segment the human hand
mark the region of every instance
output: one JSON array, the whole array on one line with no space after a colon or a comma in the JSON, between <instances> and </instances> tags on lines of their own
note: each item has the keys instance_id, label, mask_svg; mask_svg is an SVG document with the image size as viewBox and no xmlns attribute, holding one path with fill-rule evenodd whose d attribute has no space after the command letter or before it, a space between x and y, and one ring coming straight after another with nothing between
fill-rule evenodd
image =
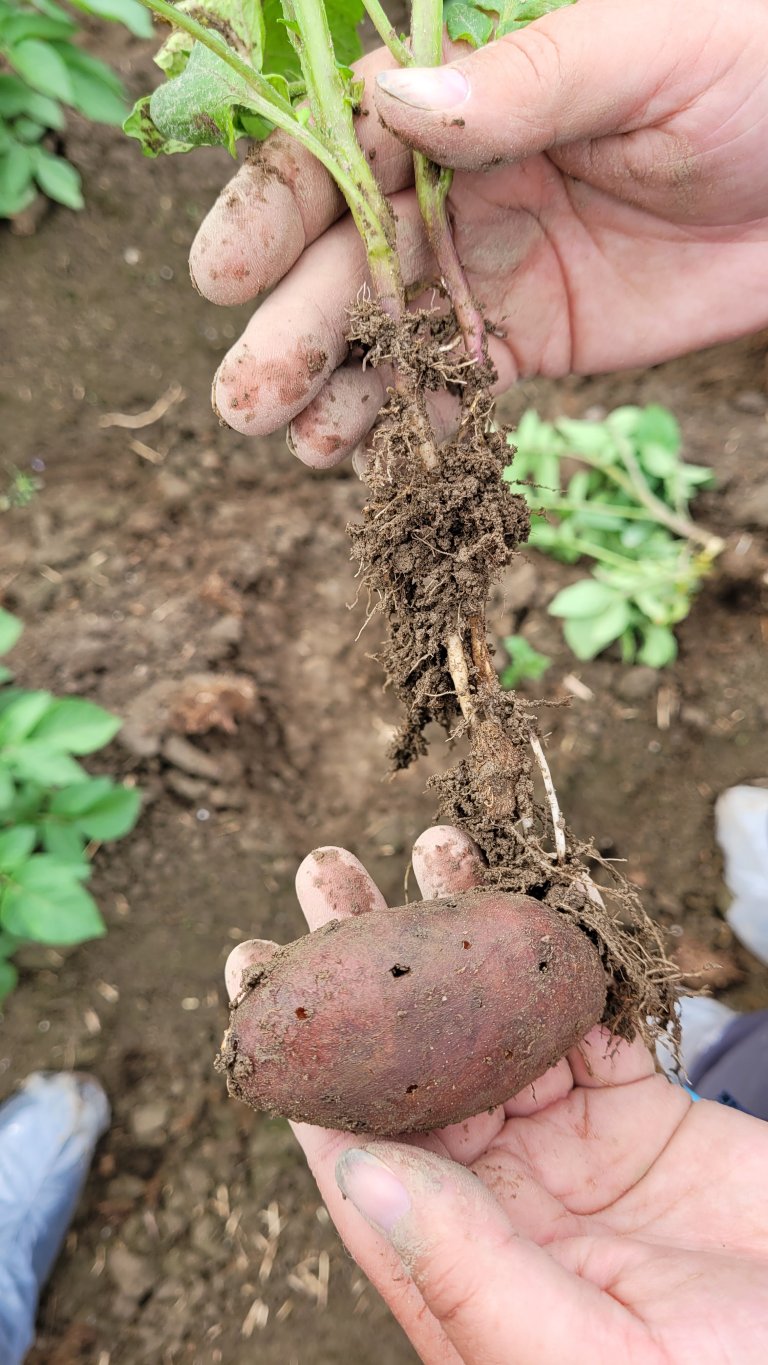
<instances>
[{"instance_id":1,"label":"human hand","mask_svg":"<svg viewBox=\"0 0 768 1365\"><path fill-rule=\"evenodd\" d=\"M395 71L388 53L378 52L358 64L367 84L357 130L398 218L398 242L408 285L428 284L434 274L413 191L409 143L457 170L449 199L456 240L473 291L492 329L488 345L502 391L521 376L590 373L652 363L768 324L768 7L764 0L729 6L706 0L582 0L437 71ZM291 445L302 460L319 468L336 464L365 437L385 396L387 374L347 361L346 314L366 278L363 249L338 193L322 167L278 132L242 167L205 220L191 250L191 271L200 291L219 303L242 303L277 285L223 361L214 384L215 402L225 421L246 434L261 435L290 422Z\"/></svg>"},{"instance_id":2,"label":"human hand","mask_svg":"<svg viewBox=\"0 0 768 1365\"><path fill-rule=\"evenodd\" d=\"M768 1125L720 1105L692 1100L658 1073L644 1046L619 1042L597 1029L532 1086L497 1109L442 1131L397 1142L371 1141L306 1125L293 1125L328 1207L347 1248L382 1294L426 1365L586 1365L619 1359L633 1365L759 1365L768 1358ZM356 859L341 849L336 860L306 858L297 875L297 893L310 929L365 907L386 914L385 900ZM423 834L413 849L413 868L424 898L453 895L476 884L480 870L472 844L456 830L440 826ZM255 940L233 950L226 967L228 989L236 995L244 970L271 955L274 945Z\"/></svg>"}]
</instances>

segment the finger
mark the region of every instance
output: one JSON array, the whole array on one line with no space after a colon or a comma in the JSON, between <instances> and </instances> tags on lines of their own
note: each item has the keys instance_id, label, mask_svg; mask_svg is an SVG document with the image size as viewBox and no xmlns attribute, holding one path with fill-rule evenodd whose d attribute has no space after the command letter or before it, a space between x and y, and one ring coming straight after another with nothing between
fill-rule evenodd
<instances>
[{"instance_id":1,"label":"finger","mask_svg":"<svg viewBox=\"0 0 768 1365\"><path fill-rule=\"evenodd\" d=\"M471 889L479 884L482 878L483 864L479 849L465 833L451 826L442 825L430 828L419 837L413 848L412 863L415 876L424 899L447 897Z\"/></svg>"},{"instance_id":2,"label":"finger","mask_svg":"<svg viewBox=\"0 0 768 1365\"><path fill-rule=\"evenodd\" d=\"M562 1269L543 1249L518 1235L497 1201L471 1172L426 1152L389 1143L375 1143L346 1151L336 1167L338 1185L366 1220L394 1247L434 1316L463 1360L488 1365L560 1365L564 1359L575 1365L609 1358L617 1337L630 1355L640 1344L641 1324L614 1300Z\"/></svg>"},{"instance_id":3,"label":"finger","mask_svg":"<svg viewBox=\"0 0 768 1365\"><path fill-rule=\"evenodd\" d=\"M567 1096L573 1088L574 1082L573 1074L566 1058L562 1058L556 1065L552 1067L541 1077L504 1104L504 1110L507 1117L525 1117L543 1110Z\"/></svg>"},{"instance_id":4,"label":"finger","mask_svg":"<svg viewBox=\"0 0 768 1365\"><path fill-rule=\"evenodd\" d=\"M214 403L222 419L242 434L265 435L290 422L320 391L347 354L348 315L368 277L364 247L351 219L345 219L327 232L303 253L278 290L271 294L251 320L241 338L225 356L214 381ZM397 218L398 254L406 286L431 274L431 258L414 194L395 195L392 205Z\"/></svg>"},{"instance_id":5,"label":"finger","mask_svg":"<svg viewBox=\"0 0 768 1365\"><path fill-rule=\"evenodd\" d=\"M212 302L227 305L247 302L282 278L306 248L344 212L344 201L327 172L309 152L297 144L288 134L277 130L263 143L257 144L202 223L190 251L190 272L197 289ZM408 185L413 178L410 152L379 123L370 95L374 74L396 63L382 48L356 64L356 74L367 81L355 127L360 142L385 193L389 194Z\"/></svg>"},{"instance_id":6,"label":"finger","mask_svg":"<svg viewBox=\"0 0 768 1365\"><path fill-rule=\"evenodd\" d=\"M576 1085L592 1089L630 1084L653 1075L656 1069L653 1056L639 1037L630 1043L613 1035L606 1027L598 1026L590 1031L582 1041L569 1051L567 1058Z\"/></svg>"},{"instance_id":7,"label":"finger","mask_svg":"<svg viewBox=\"0 0 768 1365\"><path fill-rule=\"evenodd\" d=\"M673 112L683 94L690 96L689 85L683 86L685 62L679 62L680 42L668 41L676 22L674 9L658 0L633 9L621 0L580 0L445 67L384 71L377 78L375 100L381 118L394 133L444 166L471 169L520 160L562 143L624 131ZM595 44L595 32L600 31L600 44Z\"/></svg>"},{"instance_id":8,"label":"finger","mask_svg":"<svg viewBox=\"0 0 768 1365\"><path fill-rule=\"evenodd\" d=\"M359 860L346 850L334 847L327 847L316 850L307 856L299 867L296 878L296 894L310 930L316 929L332 919L343 919L372 911L387 910L386 901Z\"/></svg>"},{"instance_id":9,"label":"finger","mask_svg":"<svg viewBox=\"0 0 768 1365\"><path fill-rule=\"evenodd\" d=\"M335 466L348 456L368 435L386 398L387 385L392 376L388 367L362 369L359 363L352 361L339 367L316 397L290 424L288 439L290 450L304 463L312 468L325 469Z\"/></svg>"},{"instance_id":10,"label":"finger","mask_svg":"<svg viewBox=\"0 0 768 1365\"><path fill-rule=\"evenodd\" d=\"M246 941L238 945L230 952L225 965L225 983L229 998L232 1001L240 992L243 986L243 978L253 967L270 960L279 949L279 945L271 941L255 939Z\"/></svg>"},{"instance_id":11,"label":"finger","mask_svg":"<svg viewBox=\"0 0 768 1365\"><path fill-rule=\"evenodd\" d=\"M294 1123L292 1128L301 1146L335 1226L350 1254L370 1280L406 1332L419 1358L427 1365L464 1365L438 1324L426 1309L422 1297L410 1277L404 1274L399 1256L357 1213L336 1182L335 1171L337 1163L359 1140L347 1134Z\"/></svg>"}]
</instances>

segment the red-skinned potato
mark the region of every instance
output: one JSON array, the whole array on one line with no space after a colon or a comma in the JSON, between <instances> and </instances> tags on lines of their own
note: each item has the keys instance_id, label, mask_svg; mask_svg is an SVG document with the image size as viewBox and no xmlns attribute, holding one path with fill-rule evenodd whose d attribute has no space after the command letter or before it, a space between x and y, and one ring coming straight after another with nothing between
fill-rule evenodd
<instances>
[{"instance_id":1,"label":"red-skinned potato","mask_svg":"<svg viewBox=\"0 0 768 1365\"><path fill-rule=\"evenodd\" d=\"M540 1076L602 1018L607 980L596 948L568 918L532 899L490 891L479 891L332 922L279 950L269 961L251 970L233 1006L219 1061L228 1074L229 1091L260 1110L324 1126L381 1135L428 1130L456 1122L501 1103Z\"/></svg>"}]
</instances>

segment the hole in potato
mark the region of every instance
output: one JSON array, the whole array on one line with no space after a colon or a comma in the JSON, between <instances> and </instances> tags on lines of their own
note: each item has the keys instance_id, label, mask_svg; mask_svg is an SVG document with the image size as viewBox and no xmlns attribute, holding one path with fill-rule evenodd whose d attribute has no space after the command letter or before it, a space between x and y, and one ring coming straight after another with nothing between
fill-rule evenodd
<instances>
[{"instance_id":1,"label":"hole in potato","mask_svg":"<svg viewBox=\"0 0 768 1365\"><path fill-rule=\"evenodd\" d=\"M544 959L539 962L538 966L538 970L541 974L547 972L549 965L548 960Z\"/></svg>"},{"instance_id":2,"label":"hole in potato","mask_svg":"<svg viewBox=\"0 0 768 1365\"><path fill-rule=\"evenodd\" d=\"M304 1007L298 1007L295 1011L295 1015L297 1019L302 1020L306 1020L309 1016L309 1011Z\"/></svg>"},{"instance_id":3,"label":"hole in potato","mask_svg":"<svg viewBox=\"0 0 768 1365\"><path fill-rule=\"evenodd\" d=\"M408 975L411 970L410 966L398 964L396 963L389 969L391 974L395 978L399 978Z\"/></svg>"},{"instance_id":4,"label":"hole in potato","mask_svg":"<svg viewBox=\"0 0 768 1365\"><path fill-rule=\"evenodd\" d=\"M419 1087L417 1083L413 1083L406 1088L406 1094L411 1094L417 1091Z\"/></svg>"},{"instance_id":5,"label":"hole in potato","mask_svg":"<svg viewBox=\"0 0 768 1365\"><path fill-rule=\"evenodd\" d=\"M462 947L466 950L471 948L471 942L465 939L462 942Z\"/></svg>"}]
</instances>

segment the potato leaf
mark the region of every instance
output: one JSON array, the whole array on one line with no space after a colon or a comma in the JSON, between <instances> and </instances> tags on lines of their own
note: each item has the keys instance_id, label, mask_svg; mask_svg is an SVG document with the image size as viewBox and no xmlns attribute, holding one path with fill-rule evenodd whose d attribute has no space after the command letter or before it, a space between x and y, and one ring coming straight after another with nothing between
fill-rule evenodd
<instances>
[{"instance_id":1,"label":"potato leaf","mask_svg":"<svg viewBox=\"0 0 768 1365\"><path fill-rule=\"evenodd\" d=\"M150 98L148 111L153 125L165 141L190 147L209 145L225 146L234 157L236 150L236 113L239 108L253 109L253 96L250 86L217 55L200 44L194 44L182 75L160 86Z\"/></svg>"}]
</instances>

